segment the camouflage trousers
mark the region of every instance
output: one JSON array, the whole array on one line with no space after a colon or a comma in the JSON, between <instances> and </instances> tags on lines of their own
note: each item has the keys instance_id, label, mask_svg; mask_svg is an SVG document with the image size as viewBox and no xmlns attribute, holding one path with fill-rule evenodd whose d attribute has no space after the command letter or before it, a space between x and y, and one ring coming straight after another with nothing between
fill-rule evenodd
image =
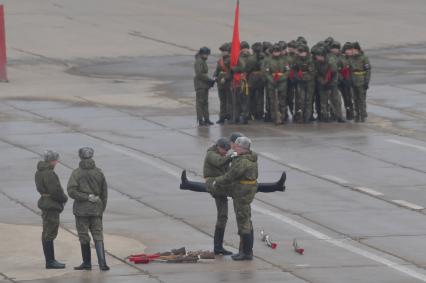
<instances>
[{"instance_id":1,"label":"camouflage trousers","mask_svg":"<svg viewBox=\"0 0 426 283\"><path fill-rule=\"evenodd\" d=\"M42 240L45 241L52 241L57 237L60 221L60 214L58 211L52 210L42 210L42 219L43 223Z\"/></svg>"},{"instance_id":2,"label":"camouflage trousers","mask_svg":"<svg viewBox=\"0 0 426 283\"><path fill-rule=\"evenodd\" d=\"M287 111L287 83L284 81L278 83L272 84L268 84L268 94L270 102L271 112L273 121L277 123L281 123L283 121L278 121L278 117L279 113L281 114L283 119Z\"/></svg>"},{"instance_id":3,"label":"camouflage trousers","mask_svg":"<svg viewBox=\"0 0 426 283\"><path fill-rule=\"evenodd\" d=\"M231 116L232 106L232 97L231 88L230 84L226 84L218 88L218 93L220 104L220 109L219 118L223 119L228 118Z\"/></svg>"},{"instance_id":4,"label":"camouflage trousers","mask_svg":"<svg viewBox=\"0 0 426 283\"><path fill-rule=\"evenodd\" d=\"M238 228L238 234L241 235L246 234L250 234L253 229L251 218L251 204L254 198L257 191L257 185L241 185L232 189L234 209Z\"/></svg>"},{"instance_id":5,"label":"camouflage trousers","mask_svg":"<svg viewBox=\"0 0 426 283\"><path fill-rule=\"evenodd\" d=\"M314 81L299 81L297 84L297 90L295 100L295 115L293 119L298 122L308 122L312 116L312 112L313 108L312 107L314 96Z\"/></svg>"},{"instance_id":6,"label":"camouflage trousers","mask_svg":"<svg viewBox=\"0 0 426 283\"><path fill-rule=\"evenodd\" d=\"M227 222L228 218L228 198L225 196L219 196L215 197L215 201L217 210L217 212L216 228L221 229L225 229L226 227Z\"/></svg>"},{"instance_id":7,"label":"camouflage trousers","mask_svg":"<svg viewBox=\"0 0 426 283\"><path fill-rule=\"evenodd\" d=\"M250 116L252 116L258 119L262 118L264 113L264 85L256 87L254 86L249 88L250 90Z\"/></svg>"},{"instance_id":8,"label":"camouflage trousers","mask_svg":"<svg viewBox=\"0 0 426 283\"><path fill-rule=\"evenodd\" d=\"M100 216L76 216L76 226L80 243L83 244L90 244L90 240L89 231L90 231L94 241L102 241L103 239L103 226L102 217Z\"/></svg>"},{"instance_id":9,"label":"camouflage trousers","mask_svg":"<svg viewBox=\"0 0 426 283\"><path fill-rule=\"evenodd\" d=\"M328 122L330 118L329 113L329 102L331 95L332 90L331 87L323 86L319 86L320 109L320 120L323 122Z\"/></svg>"},{"instance_id":10,"label":"camouflage trousers","mask_svg":"<svg viewBox=\"0 0 426 283\"><path fill-rule=\"evenodd\" d=\"M366 107L366 91L364 85L354 84L353 85L354 106L355 117L355 121L361 121L363 122L367 116Z\"/></svg>"},{"instance_id":11,"label":"camouflage trousers","mask_svg":"<svg viewBox=\"0 0 426 283\"><path fill-rule=\"evenodd\" d=\"M348 120L352 120L353 118L353 97L352 93L351 84L349 80L345 80L343 79L339 81L339 89L342 94L345 110L346 108L346 119Z\"/></svg>"},{"instance_id":12,"label":"camouflage trousers","mask_svg":"<svg viewBox=\"0 0 426 283\"><path fill-rule=\"evenodd\" d=\"M332 85L332 89L330 95L330 103L331 111L333 112L335 120L336 119L343 119L342 110L342 101L340 91L339 93L337 82L336 83Z\"/></svg>"},{"instance_id":13,"label":"camouflage trousers","mask_svg":"<svg viewBox=\"0 0 426 283\"><path fill-rule=\"evenodd\" d=\"M202 120L204 117L204 120L209 120L208 100L208 89L197 89L196 92L196 106L197 120Z\"/></svg>"}]
</instances>

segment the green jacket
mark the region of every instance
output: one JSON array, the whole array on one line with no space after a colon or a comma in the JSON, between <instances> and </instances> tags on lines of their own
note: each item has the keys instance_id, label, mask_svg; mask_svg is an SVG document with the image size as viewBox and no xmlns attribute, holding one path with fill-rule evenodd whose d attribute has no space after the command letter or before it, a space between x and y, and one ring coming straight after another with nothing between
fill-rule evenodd
<instances>
[{"instance_id":1,"label":"green jacket","mask_svg":"<svg viewBox=\"0 0 426 283\"><path fill-rule=\"evenodd\" d=\"M208 66L206 62L200 55L196 55L196 59L194 65L195 76L194 79L194 86L195 90L202 89L209 89L210 87L210 78L208 75Z\"/></svg>"},{"instance_id":2,"label":"green jacket","mask_svg":"<svg viewBox=\"0 0 426 283\"><path fill-rule=\"evenodd\" d=\"M232 76L230 66L230 57L228 54L227 56L223 56L218 60L216 69L214 73L214 77L216 77L217 85L219 89L230 87L230 84L232 80ZM223 78L225 81L225 83L220 82Z\"/></svg>"},{"instance_id":3,"label":"green jacket","mask_svg":"<svg viewBox=\"0 0 426 283\"><path fill-rule=\"evenodd\" d=\"M311 81L315 79L315 66L311 56L309 54L305 57L302 57L298 56L293 59L293 69L295 73L295 78L300 81ZM300 71L302 75L300 78L299 75Z\"/></svg>"},{"instance_id":4,"label":"green jacket","mask_svg":"<svg viewBox=\"0 0 426 283\"><path fill-rule=\"evenodd\" d=\"M37 165L37 170L35 174L35 182L37 190L41 195L40 199L38 201L38 207L42 210L53 210L63 212L64 206L68 199L61 186L60 181L57 175L54 171L52 166L47 162L41 161Z\"/></svg>"},{"instance_id":5,"label":"green jacket","mask_svg":"<svg viewBox=\"0 0 426 283\"><path fill-rule=\"evenodd\" d=\"M368 57L363 53L359 53L361 54L355 55L350 57L350 65L352 78L352 82L356 85L368 85L370 81L371 73L371 66ZM365 73L362 75L357 75L361 73Z\"/></svg>"},{"instance_id":6,"label":"green jacket","mask_svg":"<svg viewBox=\"0 0 426 283\"><path fill-rule=\"evenodd\" d=\"M326 57L324 62L316 61L315 65L316 69L316 74L317 80L320 85L324 87L331 87L336 80L337 76L337 63L334 57L326 56ZM330 76L329 78L326 76Z\"/></svg>"},{"instance_id":7,"label":"green jacket","mask_svg":"<svg viewBox=\"0 0 426 283\"><path fill-rule=\"evenodd\" d=\"M250 62L249 64L250 56L252 56L248 53L240 53L239 59L237 65L235 65L232 69L233 72L236 73L244 73L246 74L250 72Z\"/></svg>"},{"instance_id":8,"label":"green jacket","mask_svg":"<svg viewBox=\"0 0 426 283\"><path fill-rule=\"evenodd\" d=\"M275 84L280 82L284 82L287 80L289 72L289 67L288 62L285 58L280 56L278 57L271 56L264 62L263 67L263 71L265 75L266 79L269 84ZM274 79L275 75L278 75L279 79L277 80Z\"/></svg>"},{"instance_id":9,"label":"green jacket","mask_svg":"<svg viewBox=\"0 0 426 283\"><path fill-rule=\"evenodd\" d=\"M67 188L69 196L74 199L73 212L75 216L101 216L106 208L107 200L107 184L103 172L98 168L97 168L93 159L88 159L80 161L79 168L75 169L70 177ZM99 197L99 201L94 203L88 201L90 193Z\"/></svg>"},{"instance_id":10,"label":"green jacket","mask_svg":"<svg viewBox=\"0 0 426 283\"><path fill-rule=\"evenodd\" d=\"M204 162L203 174L205 178L212 177L217 177L225 174L229 166L229 162L231 161L231 158L226 156L222 156L218 151L216 145L214 145L208 149L205 157Z\"/></svg>"},{"instance_id":11,"label":"green jacket","mask_svg":"<svg viewBox=\"0 0 426 283\"><path fill-rule=\"evenodd\" d=\"M265 57L264 53L260 52L261 53L255 53L251 55L250 56L248 60L248 65L249 73L248 82L250 87L259 88L263 88L265 79L262 70L263 60L264 62Z\"/></svg>"},{"instance_id":12,"label":"green jacket","mask_svg":"<svg viewBox=\"0 0 426 283\"><path fill-rule=\"evenodd\" d=\"M249 181L256 181L258 177L258 169L257 156L258 155L251 151L246 154L235 157L232 160L229 170L223 175L214 179L217 186L229 186L235 189L251 187L257 188L257 184L243 184L240 182Z\"/></svg>"}]
</instances>

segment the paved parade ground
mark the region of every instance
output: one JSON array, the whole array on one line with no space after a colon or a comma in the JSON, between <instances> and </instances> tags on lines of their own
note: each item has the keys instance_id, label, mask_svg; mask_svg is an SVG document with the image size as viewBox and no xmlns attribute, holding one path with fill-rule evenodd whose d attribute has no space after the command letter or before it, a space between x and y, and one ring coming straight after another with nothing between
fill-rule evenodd
<instances>
[{"instance_id":1,"label":"paved parade ground","mask_svg":"<svg viewBox=\"0 0 426 283\"><path fill-rule=\"evenodd\" d=\"M366 123L324 123L275 125L256 121L245 125L197 127L195 116L195 93L193 87L193 64L195 51L205 45L212 49L209 65L212 74L222 43L231 40L235 2L230 0L90 0L4 0L6 27L9 83L0 84L0 283L19 282L140 282L204 282L379 283L409 283L426 282L426 35L426 3L420 0L395 1L375 0L344 1L330 0L321 1L241 0L240 38L249 42L289 40L303 34L310 45L331 35L341 43L358 40L371 60L372 78L367 96L368 118ZM234 131L242 132L253 140L253 150L259 154L259 182L277 180L283 170L287 173L286 191L267 194L258 193L251 207L255 238L253 261L236 262L225 256L192 264L154 263L135 265L125 260L132 253L151 253L184 247L188 250L212 250L216 210L214 200L209 194L179 190L181 170L186 169L190 178L201 182L203 160L206 150L221 136L227 137ZM46 149L57 150L62 157L56 171L64 188L73 169L78 166L78 149L84 146L94 147L96 164L104 171L109 187L108 205L103 218L107 259L111 271L98 272L96 256L93 250L93 271L73 271L82 262L70 199L61 215L61 226L55 245L57 258L68 266L62 270L45 270L41 242L41 225L34 179L37 161ZM226 247L237 253L239 240L232 204L229 200L230 212L225 237ZM215 122L218 114L217 88L210 90L210 111ZM273 250L260 240L260 230L266 231L279 246ZM294 252L292 244L294 238L305 251L304 256Z\"/></svg>"}]
</instances>

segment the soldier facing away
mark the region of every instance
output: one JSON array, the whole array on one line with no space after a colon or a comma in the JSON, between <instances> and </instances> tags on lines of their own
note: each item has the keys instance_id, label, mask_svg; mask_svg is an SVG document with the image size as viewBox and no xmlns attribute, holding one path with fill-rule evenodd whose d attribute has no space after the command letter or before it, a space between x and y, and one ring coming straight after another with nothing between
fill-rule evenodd
<instances>
[{"instance_id":1,"label":"soldier facing away","mask_svg":"<svg viewBox=\"0 0 426 283\"><path fill-rule=\"evenodd\" d=\"M219 120L215 123L219 124L223 124L226 119L230 119L231 116L230 113L232 109L232 97L231 88L232 76L230 68L230 52L231 46L229 43L225 43L219 47L220 52L221 50L222 55L218 61L214 76L217 83L218 93L220 103L220 107Z\"/></svg>"},{"instance_id":2,"label":"soldier facing away","mask_svg":"<svg viewBox=\"0 0 426 283\"><path fill-rule=\"evenodd\" d=\"M37 203L42 212L43 227L42 236L42 243L46 264L46 269L64 269L66 265L56 261L54 251L54 243L53 243L57 236L60 222L60 214L63 210L68 199L61 186L60 181L54 169L58 162L59 158L59 154L53 151L49 150L43 154L43 160L38 162L37 166L37 170L35 174L35 182L37 190L41 196Z\"/></svg>"},{"instance_id":3,"label":"soldier facing away","mask_svg":"<svg viewBox=\"0 0 426 283\"><path fill-rule=\"evenodd\" d=\"M87 147L82 147L78 152L80 159L79 168L75 169L70 177L67 188L69 196L74 199L73 210L76 221L76 226L80 242L83 261L81 265L74 268L76 270L91 270L91 255L89 229L93 238L98 258L99 267L101 271L106 271L110 269L106 263L103 236L103 228L102 217L106 207L107 201L107 184L103 172L96 166L95 162L92 158L94 153L94 149Z\"/></svg>"}]
</instances>

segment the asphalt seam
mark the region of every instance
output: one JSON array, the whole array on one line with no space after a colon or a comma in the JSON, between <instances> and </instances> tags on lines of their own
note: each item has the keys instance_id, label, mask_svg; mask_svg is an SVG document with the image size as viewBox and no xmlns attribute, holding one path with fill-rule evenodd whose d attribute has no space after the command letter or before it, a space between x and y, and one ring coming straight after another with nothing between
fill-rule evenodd
<instances>
[{"instance_id":1,"label":"asphalt seam","mask_svg":"<svg viewBox=\"0 0 426 283\"><path fill-rule=\"evenodd\" d=\"M148 153L138 149L135 149L126 145L122 145L111 142L104 138L93 135L78 129L74 128L76 132L107 143L124 147L162 161L168 164L170 164L178 168L183 169L182 167L155 155ZM257 153L261 156L277 163L301 172L306 174L335 184L341 186L345 188L352 188L347 184L342 184L333 180L328 179L318 175L313 174L309 172L300 170L298 167L294 167L276 159L261 154L263 153ZM8 105L20 111L24 111L37 116L41 118L48 119L65 127L72 127L67 123L50 118L31 111L22 109L13 105ZM364 246L364 244L356 240L349 237L343 233L330 229L325 225L317 223L312 220L303 218L321 227L334 231L338 234L346 236ZM381 200L400 207L405 208L404 206L401 206L393 202L367 194L365 194L380 200ZM412 264L418 267L422 267L419 265L399 256L395 256L404 261ZM376 250L389 255L394 256L392 253L374 247L372 248ZM274 207L280 210L281 209L269 203L263 201L264 204ZM209 139L191 135L185 132L183 133L196 138ZM209 236L209 234L196 228L195 229ZM185 223L182 219L171 216L175 219L181 221ZM150 121L138 115L135 116L138 117L150 122ZM97 103L91 102L89 103L99 107ZM171 130L182 133L180 130L172 129ZM292 272L284 269L283 271L288 272L294 275ZM275 265L266 260L262 259L272 265ZM100 107L111 108L106 106L102 105ZM284 267L277 265L281 269L285 268ZM194 171L195 175L200 175L195 172ZM155 208L149 205L149 207L155 209ZM119 111L125 113L127 111ZM192 224L188 224L193 228ZM127 113L128 114L134 116L133 114ZM163 213L160 209L159 212ZM358 190L352 190L358 192ZM415 210L411 211L419 212ZM171 128L166 127L167 129ZM259 200L258 198L255 199Z\"/></svg>"}]
</instances>

